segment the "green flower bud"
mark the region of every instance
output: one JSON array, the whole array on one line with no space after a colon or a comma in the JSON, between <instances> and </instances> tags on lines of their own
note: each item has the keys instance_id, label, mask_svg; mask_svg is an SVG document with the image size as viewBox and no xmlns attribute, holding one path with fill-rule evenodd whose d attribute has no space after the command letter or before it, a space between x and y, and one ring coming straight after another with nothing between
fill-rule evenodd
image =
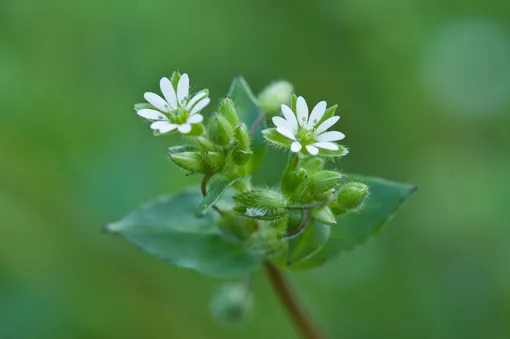
<instances>
[{"instance_id":1,"label":"green flower bud","mask_svg":"<svg viewBox=\"0 0 510 339\"><path fill-rule=\"evenodd\" d=\"M245 250L250 254L256 257L265 258L270 258L275 257L279 255L286 250L288 243L281 237L281 233L277 230L273 228L268 227L264 227L254 233L245 241L244 246Z\"/></svg>"},{"instance_id":2,"label":"green flower bud","mask_svg":"<svg viewBox=\"0 0 510 339\"><path fill-rule=\"evenodd\" d=\"M269 189L256 188L252 190L244 193L238 194L233 199L243 206L250 207L277 208L285 208L287 205L287 199L279 192Z\"/></svg>"},{"instance_id":3,"label":"green flower bud","mask_svg":"<svg viewBox=\"0 0 510 339\"><path fill-rule=\"evenodd\" d=\"M180 153L172 153L169 155L171 160L178 166L186 170L193 172L197 172L202 173L206 171L206 166L202 160L201 154L197 152L184 152Z\"/></svg>"},{"instance_id":4,"label":"green flower bud","mask_svg":"<svg viewBox=\"0 0 510 339\"><path fill-rule=\"evenodd\" d=\"M242 193L238 194L233 198L239 205L235 210L248 217L263 220L274 220L285 216L289 213L286 208L287 204L287 200L281 193L268 189L255 189Z\"/></svg>"},{"instance_id":5,"label":"green flower bud","mask_svg":"<svg viewBox=\"0 0 510 339\"><path fill-rule=\"evenodd\" d=\"M292 84L286 81L278 81L270 84L260 93L259 98L259 106L265 111L271 115L274 115L280 112L280 106L283 104L289 105L293 88Z\"/></svg>"},{"instance_id":6,"label":"green flower bud","mask_svg":"<svg viewBox=\"0 0 510 339\"><path fill-rule=\"evenodd\" d=\"M248 163L249 161L253 156L253 152L251 151L235 150L232 155L233 160L236 165L242 166Z\"/></svg>"},{"instance_id":7,"label":"green flower bud","mask_svg":"<svg viewBox=\"0 0 510 339\"><path fill-rule=\"evenodd\" d=\"M234 129L238 124L239 120L234 103L233 102L229 97L227 97L221 101L218 109L222 116L224 116L229 122Z\"/></svg>"},{"instance_id":8,"label":"green flower bud","mask_svg":"<svg viewBox=\"0 0 510 339\"><path fill-rule=\"evenodd\" d=\"M245 320L252 314L253 308L253 297L251 292L245 282L240 282L242 283L224 284L220 289L212 298L210 304L210 310L213 316L218 320L224 322L237 322Z\"/></svg>"},{"instance_id":9,"label":"green flower bud","mask_svg":"<svg viewBox=\"0 0 510 339\"><path fill-rule=\"evenodd\" d=\"M197 137L195 140L195 142L200 149L201 149L205 152L210 151L217 151L218 149L211 141L203 137Z\"/></svg>"},{"instance_id":10,"label":"green flower bud","mask_svg":"<svg viewBox=\"0 0 510 339\"><path fill-rule=\"evenodd\" d=\"M234 129L234 136L238 144L237 147L241 150L246 151L250 150L250 137L249 132L245 124L241 124L241 125Z\"/></svg>"},{"instance_id":11,"label":"green flower bud","mask_svg":"<svg viewBox=\"0 0 510 339\"><path fill-rule=\"evenodd\" d=\"M225 157L224 153L220 152L206 152L204 158L208 165L214 168L220 168L224 166L225 164Z\"/></svg>"},{"instance_id":12,"label":"green flower bud","mask_svg":"<svg viewBox=\"0 0 510 339\"><path fill-rule=\"evenodd\" d=\"M312 194L318 194L326 192L338 185L343 177L340 173L333 171L320 171L313 174L310 178L310 182L308 187L308 191Z\"/></svg>"},{"instance_id":13,"label":"green flower bud","mask_svg":"<svg viewBox=\"0 0 510 339\"><path fill-rule=\"evenodd\" d=\"M209 122L208 133L211 139L217 144L221 146L226 146L230 144L233 139L233 129L232 127L226 118L220 115L216 115L211 118Z\"/></svg>"},{"instance_id":14,"label":"green flower bud","mask_svg":"<svg viewBox=\"0 0 510 339\"><path fill-rule=\"evenodd\" d=\"M313 218L323 223L328 224L336 224L336 221L333 213L329 206L320 206L322 207L315 208L311 210L311 214Z\"/></svg>"},{"instance_id":15,"label":"green flower bud","mask_svg":"<svg viewBox=\"0 0 510 339\"><path fill-rule=\"evenodd\" d=\"M332 205L333 211L337 214L341 214L346 212L352 210L359 208L362 204L365 198L368 194L369 190L368 186L362 183L356 182L349 182L344 185L338 190L338 194L336 202Z\"/></svg>"}]
</instances>

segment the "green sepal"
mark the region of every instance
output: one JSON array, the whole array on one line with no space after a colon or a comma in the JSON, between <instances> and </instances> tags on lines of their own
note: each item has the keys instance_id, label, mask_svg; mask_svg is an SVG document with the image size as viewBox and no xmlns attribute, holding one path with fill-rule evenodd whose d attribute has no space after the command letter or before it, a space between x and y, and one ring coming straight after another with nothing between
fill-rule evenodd
<instances>
[{"instance_id":1,"label":"green sepal","mask_svg":"<svg viewBox=\"0 0 510 339\"><path fill-rule=\"evenodd\" d=\"M222 99L218 107L218 110L222 116L226 118L227 121L231 124L232 128L238 127L237 126L239 122L239 119L234 103L231 98L227 97L223 99Z\"/></svg>"},{"instance_id":2,"label":"green sepal","mask_svg":"<svg viewBox=\"0 0 510 339\"><path fill-rule=\"evenodd\" d=\"M137 112L142 109L151 109L158 110L155 107L148 103L138 103L134 105L135 112L136 110Z\"/></svg>"},{"instance_id":3,"label":"green sepal","mask_svg":"<svg viewBox=\"0 0 510 339\"><path fill-rule=\"evenodd\" d=\"M226 118L216 113L209 121L208 128L208 134L212 141L218 145L225 147L229 145L233 140L233 129L232 127Z\"/></svg>"},{"instance_id":4,"label":"green sepal","mask_svg":"<svg viewBox=\"0 0 510 339\"><path fill-rule=\"evenodd\" d=\"M327 108L323 116L319 122L317 123L317 127L318 126L328 119L334 116L337 108L338 108L338 105L336 104L332 106L328 108Z\"/></svg>"},{"instance_id":5,"label":"green sepal","mask_svg":"<svg viewBox=\"0 0 510 339\"><path fill-rule=\"evenodd\" d=\"M249 132L245 124L241 124L235 128L234 131L234 136L237 142L237 147L241 150L245 151L249 151L251 142L250 139Z\"/></svg>"},{"instance_id":6,"label":"green sepal","mask_svg":"<svg viewBox=\"0 0 510 339\"><path fill-rule=\"evenodd\" d=\"M204 137L200 136L195 139L195 143L201 150L205 152L210 151L216 151L220 150L219 148L208 139Z\"/></svg>"},{"instance_id":7,"label":"green sepal","mask_svg":"<svg viewBox=\"0 0 510 339\"><path fill-rule=\"evenodd\" d=\"M276 131L276 128L269 128L262 131L262 133L263 137L268 141L278 147L282 147L288 149L290 149L290 147L293 141Z\"/></svg>"},{"instance_id":8,"label":"green sepal","mask_svg":"<svg viewBox=\"0 0 510 339\"><path fill-rule=\"evenodd\" d=\"M247 253L252 256L257 257L263 259L272 258L284 253L285 250L287 250L288 242L281 237L281 233L277 230L273 228L269 227L261 227L255 233L251 234L249 238L243 243Z\"/></svg>"},{"instance_id":9,"label":"green sepal","mask_svg":"<svg viewBox=\"0 0 510 339\"><path fill-rule=\"evenodd\" d=\"M191 131L187 134L186 134L182 136L189 137L198 137L204 134L205 130L205 129L204 125L200 123L201 124L191 124Z\"/></svg>"},{"instance_id":10,"label":"green sepal","mask_svg":"<svg viewBox=\"0 0 510 339\"><path fill-rule=\"evenodd\" d=\"M295 93L292 93L291 96L291 105L290 107L293 112L296 113L297 97Z\"/></svg>"},{"instance_id":11,"label":"green sepal","mask_svg":"<svg viewBox=\"0 0 510 339\"><path fill-rule=\"evenodd\" d=\"M348 154L349 152L347 148L341 145L337 144L337 145L339 148L339 149L335 151L323 149L320 149L319 152L318 156L323 157L342 157Z\"/></svg>"},{"instance_id":12,"label":"green sepal","mask_svg":"<svg viewBox=\"0 0 510 339\"><path fill-rule=\"evenodd\" d=\"M201 154L197 152L183 152L181 153L173 153L169 154L170 159L178 166L186 170L191 172L202 173L206 172L207 167L202 158Z\"/></svg>"},{"instance_id":13,"label":"green sepal","mask_svg":"<svg viewBox=\"0 0 510 339\"><path fill-rule=\"evenodd\" d=\"M331 209L331 208L326 205L323 206L311 209L311 214L312 218L321 222L325 224L332 225L336 224L335 216L334 215Z\"/></svg>"},{"instance_id":14,"label":"green sepal","mask_svg":"<svg viewBox=\"0 0 510 339\"><path fill-rule=\"evenodd\" d=\"M305 169L309 175L312 175L318 171L322 170L324 167L324 160L323 160L319 157L307 157L299 164L301 168Z\"/></svg>"},{"instance_id":15,"label":"green sepal","mask_svg":"<svg viewBox=\"0 0 510 339\"><path fill-rule=\"evenodd\" d=\"M241 205L246 207L277 208L287 208L287 201L286 197L279 192L274 190L268 189L256 188L247 192L241 193L234 196L234 200Z\"/></svg>"},{"instance_id":16,"label":"green sepal","mask_svg":"<svg viewBox=\"0 0 510 339\"><path fill-rule=\"evenodd\" d=\"M178 71L174 71L171 76L170 79L170 81L175 90L177 90L178 86L178 83L180 79L181 75Z\"/></svg>"},{"instance_id":17,"label":"green sepal","mask_svg":"<svg viewBox=\"0 0 510 339\"><path fill-rule=\"evenodd\" d=\"M357 209L361 207L365 199L369 193L369 187L361 182L348 182L338 189L336 201L331 205L335 214L340 214L348 212L348 211Z\"/></svg>"},{"instance_id":18,"label":"green sepal","mask_svg":"<svg viewBox=\"0 0 510 339\"><path fill-rule=\"evenodd\" d=\"M204 157L205 162L212 168L217 171L217 170L222 168L225 164L226 158L224 153L223 152L219 152L209 151L210 152L205 152Z\"/></svg>"},{"instance_id":19,"label":"green sepal","mask_svg":"<svg viewBox=\"0 0 510 339\"><path fill-rule=\"evenodd\" d=\"M313 195L323 193L330 190L335 187L339 185L343 177L340 173L333 171L319 171L310 176L310 179L307 191Z\"/></svg>"}]
</instances>

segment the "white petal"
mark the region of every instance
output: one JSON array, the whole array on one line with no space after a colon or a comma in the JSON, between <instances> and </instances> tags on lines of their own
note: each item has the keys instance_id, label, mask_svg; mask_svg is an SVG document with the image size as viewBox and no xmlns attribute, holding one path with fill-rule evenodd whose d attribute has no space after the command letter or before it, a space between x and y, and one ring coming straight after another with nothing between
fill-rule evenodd
<instances>
[{"instance_id":1,"label":"white petal","mask_svg":"<svg viewBox=\"0 0 510 339\"><path fill-rule=\"evenodd\" d=\"M330 142L317 142L312 145L319 148L321 148L329 150L336 151L339 149L338 145L335 144Z\"/></svg>"},{"instance_id":2,"label":"white petal","mask_svg":"<svg viewBox=\"0 0 510 339\"><path fill-rule=\"evenodd\" d=\"M282 103L281 107L282 113L285 118L290 126L291 126L292 130L293 133L297 133L298 125L298 123L295 115L293 111L286 105L283 105Z\"/></svg>"},{"instance_id":3,"label":"white petal","mask_svg":"<svg viewBox=\"0 0 510 339\"><path fill-rule=\"evenodd\" d=\"M169 123L168 124L159 128L159 132L163 134L174 130L178 127L176 126L178 125Z\"/></svg>"},{"instance_id":4,"label":"white petal","mask_svg":"<svg viewBox=\"0 0 510 339\"><path fill-rule=\"evenodd\" d=\"M167 102L157 94L149 92L146 92L144 95L145 100L146 100L152 105L158 109L165 112L170 112L169 106Z\"/></svg>"},{"instance_id":5,"label":"white petal","mask_svg":"<svg viewBox=\"0 0 510 339\"><path fill-rule=\"evenodd\" d=\"M201 99L205 97L207 94L207 92L205 91L201 91L194 95L194 96L189 102L186 106L187 111L188 110L192 108L191 107Z\"/></svg>"},{"instance_id":6,"label":"white petal","mask_svg":"<svg viewBox=\"0 0 510 339\"><path fill-rule=\"evenodd\" d=\"M302 149L302 145L298 142L296 141L291 144L291 148L290 148L292 152L296 153L300 151Z\"/></svg>"},{"instance_id":7,"label":"white petal","mask_svg":"<svg viewBox=\"0 0 510 339\"><path fill-rule=\"evenodd\" d=\"M290 139L295 140L297 140L296 139L292 132L285 128L281 127L277 127L277 132L278 132L284 136Z\"/></svg>"},{"instance_id":8,"label":"white petal","mask_svg":"<svg viewBox=\"0 0 510 339\"><path fill-rule=\"evenodd\" d=\"M203 120L203 116L200 114L196 114L192 116L191 116L187 119L187 123L190 124L194 124L201 123Z\"/></svg>"},{"instance_id":9,"label":"white petal","mask_svg":"<svg viewBox=\"0 0 510 339\"><path fill-rule=\"evenodd\" d=\"M317 155L319 151L315 146L311 145L307 145L306 148L308 152L312 155Z\"/></svg>"},{"instance_id":10,"label":"white petal","mask_svg":"<svg viewBox=\"0 0 510 339\"><path fill-rule=\"evenodd\" d=\"M178 101L181 105L183 102L183 100L188 100L189 90L189 78L187 74L182 74L179 80L177 88L177 95Z\"/></svg>"},{"instance_id":11,"label":"white petal","mask_svg":"<svg viewBox=\"0 0 510 339\"><path fill-rule=\"evenodd\" d=\"M321 142L338 141L344 139L345 137L346 136L342 133L337 131L328 131L330 132L326 132L318 136L316 136L317 140Z\"/></svg>"},{"instance_id":12,"label":"white petal","mask_svg":"<svg viewBox=\"0 0 510 339\"><path fill-rule=\"evenodd\" d=\"M277 127L282 127L286 128L290 130L293 129L289 126L291 126L287 120L281 117L277 116L276 116L272 118L273 124Z\"/></svg>"},{"instance_id":13,"label":"white petal","mask_svg":"<svg viewBox=\"0 0 510 339\"><path fill-rule=\"evenodd\" d=\"M178 125L177 128L181 134L187 134L191 131L192 127L190 124L186 123L187 124Z\"/></svg>"},{"instance_id":14,"label":"white petal","mask_svg":"<svg viewBox=\"0 0 510 339\"><path fill-rule=\"evenodd\" d=\"M324 132L335 124L340 118L339 116L334 116L332 117L327 119L319 126L317 128L315 132L316 135L318 135Z\"/></svg>"},{"instance_id":15,"label":"white petal","mask_svg":"<svg viewBox=\"0 0 510 339\"><path fill-rule=\"evenodd\" d=\"M155 130L159 130L159 129L172 124L168 121L157 121L155 122L154 122L150 125L151 129Z\"/></svg>"},{"instance_id":16,"label":"white petal","mask_svg":"<svg viewBox=\"0 0 510 339\"><path fill-rule=\"evenodd\" d=\"M174 89L173 86L168 78L164 77L160 80L160 87L161 91L167 102L172 109L176 109L177 107L177 97Z\"/></svg>"},{"instance_id":17,"label":"white petal","mask_svg":"<svg viewBox=\"0 0 510 339\"><path fill-rule=\"evenodd\" d=\"M301 126L305 127L307 126L308 118L308 114L309 112L308 107L304 98L300 96L300 97L297 98L296 107L298 121Z\"/></svg>"},{"instance_id":18,"label":"white petal","mask_svg":"<svg viewBox=\"0 0 510 339\"><path fill-rule=\"evenodd\" d=\"M146 119L153 120L168 120L168 118L162 113L158 111L151 109L141 109L136 113L140 116Z\"/></svg>"},{"instance_id":19,"label":"white petal","mask_svg":"<svg viewBox=\"0 0 510 339\"><path fill-rule=\"evenodd\" d=\"M327 105L326 101L321 101L314 107L310 115L308 122L308 129L312 129L322 118L323 117L327 107Z\"/></svg>"},{"instance_id":20,"label":"white petal","mask_svg":"<svg viewBox=\"0 0 510 339\"><path fill-rule=\"evenodd\" d=\"M200 100L193 108L190 113L190 116L193 115L197 113L207 106L210 102L210 98L207 98Z\"/></svg>"}]
</instances>

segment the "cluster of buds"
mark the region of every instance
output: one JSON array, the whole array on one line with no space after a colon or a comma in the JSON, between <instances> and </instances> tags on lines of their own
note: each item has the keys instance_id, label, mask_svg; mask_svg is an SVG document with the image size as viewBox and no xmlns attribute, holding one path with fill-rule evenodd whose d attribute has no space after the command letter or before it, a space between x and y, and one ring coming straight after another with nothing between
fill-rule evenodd
<instances>
[{"instance_id":1,"label":"cluster of buds","mask_svg":"<svg viewBox=\"0 0 510 339\"><path fill-rule=\"evenodd\" d=\"M342 157L348 153L347 148L337 143L346 136L338 131L327 131L341 119L335 113L337 104L328 108L325 101L318 102L310 112L305 99L292 93L292 85L287 82L278 82L270 85L260 94L256 103L262 116L258 121L264 121L264 114L271 118L274 125L263 130L262 135L269 144L289 152L289 160L281 179L281 186L277 189L252 187L249 179L241 184L232 186L239 191L234 196L234 206L232 210L219 210L218 225L226 236L245 243L247 249L254 254L269 257L278 255L285 250L289 234L295 236L311 220L334 226L338 215L360 210L370 190L363 183L348 181L340 172L325 168L325 159ZM203 173L205 182L217 173L231 180L246 177L252 173L250 163L254 157L251 134L244 122L240 121L235 102L229 97L221 99L215 111L205 124L201 112L210 102L208 90L202 90L191 96L189 90L190 84L188 75L174 72L171 79L161 78L160 88L164 98L149 92L144 95L148 103L134 105L137 114L151 122L150 126L156 135L180 133L190 140L188 144L169 148L169 156L173 163L190 173Z\"/></svg>"}]
</instances>

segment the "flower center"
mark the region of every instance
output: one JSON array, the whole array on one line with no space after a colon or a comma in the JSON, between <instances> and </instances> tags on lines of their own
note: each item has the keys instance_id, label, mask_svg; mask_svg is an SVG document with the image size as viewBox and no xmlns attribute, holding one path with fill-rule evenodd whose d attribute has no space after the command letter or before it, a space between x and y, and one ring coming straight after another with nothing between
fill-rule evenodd
<instances>
[{"instance_id":1,"label":"flower center","mask_svg":"<svg viewBox=\"0 0 510 339\"><path fill-rule=\"evenodd\" d=\"M296 138L301 144L306 145L310 144L315 142L315 137L313 131L314 130L309 130L305 128L300 127L297 134L296 133Z\"/></svg>"}]
</instances>

